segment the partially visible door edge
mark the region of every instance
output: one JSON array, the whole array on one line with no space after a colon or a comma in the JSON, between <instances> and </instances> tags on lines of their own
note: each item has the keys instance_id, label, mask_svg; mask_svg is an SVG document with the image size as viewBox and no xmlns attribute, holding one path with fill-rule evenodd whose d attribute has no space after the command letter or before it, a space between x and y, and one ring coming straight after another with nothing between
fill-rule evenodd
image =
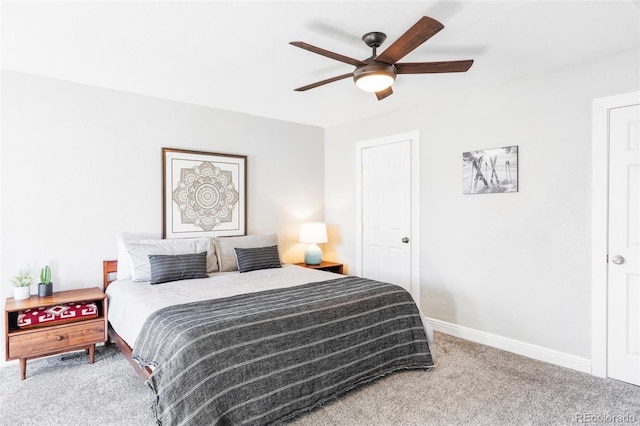
<instances>
[{"instance_id":1,"label":"partially visible door edge","mask_svg":"<svg viewBox=\"0 0 640 426\"><path fill-rule=\"evenodd\" d=\"M591 203L592 223L591 245L592 249L592 284L592 302L591 373L596 376L607 377L607 276L608 234L608 190L609 168L609 110L630 105L640 104L640 92L631 92L623 94L594 99L592 106L592 197Z\"/></svg>"},{"instance_id":2,"label":"partially visible door edge","mask_svg":"<svg viewBox=\"0 0 640 426\"><path fill-rule=\"evenodd\" d=\"M357 276L362 276L362 195L361 191L362 179L362 149L375 146L406 140L410 140L411 152L411 231L410 239L411 243L411 293L419 309L420 308L421 264L420 252L421 247L420 234L420 162L420 131L414 131L401 134L392 135L374 139L364 140L356 142L356 227L356 259L355 272Z\"/></svg>"}]
</instances>

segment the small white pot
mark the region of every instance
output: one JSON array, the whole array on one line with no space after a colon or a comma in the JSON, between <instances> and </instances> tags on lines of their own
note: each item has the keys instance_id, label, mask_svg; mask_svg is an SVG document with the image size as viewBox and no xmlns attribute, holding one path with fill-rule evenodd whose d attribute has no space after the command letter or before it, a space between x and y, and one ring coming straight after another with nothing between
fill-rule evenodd
<instances>
[{"instance_id":1,"label":"small white pot","mask_svg":"<svg viewBox=\"0 0 640 426\"><path fill-rule=\"evenodd\" d=\"M21 300L30 298L30 286L26 286L28 287L14 287L14 299L17 300Z\"/></svg>"}]
</instances>

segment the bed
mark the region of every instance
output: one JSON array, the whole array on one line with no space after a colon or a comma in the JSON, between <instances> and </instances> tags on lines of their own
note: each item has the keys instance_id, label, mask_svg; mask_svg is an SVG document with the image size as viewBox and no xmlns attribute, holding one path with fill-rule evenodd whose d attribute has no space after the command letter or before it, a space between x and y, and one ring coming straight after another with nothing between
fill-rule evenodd
<instances>
[{"instance_id":1,"label":"bed","mask_svg":"<svg viewBox=\"0 0 640 426\"><path fill-rule=\"evenodd\" d=\"M103 262L105 291L109 299L109 319L112 338L134 368L156 395L153 408L158 424L257 425L285 422L324 404L348 391L392 372L405 369L430 369L434 366L429 347L431 332L411 297L403 288L391 284L284 264L277 249L277 235L268 235L192 241L190 249L171 247L171 240L142 241L146 248L137 253L132 244L126 243L116 260ZM159 262L164 265L162 273L180 277L155 284ZM194 275L186 263L198 263L199 273ZM121 272L128 267L132 273Z\"/></svg>"}]
</instances>

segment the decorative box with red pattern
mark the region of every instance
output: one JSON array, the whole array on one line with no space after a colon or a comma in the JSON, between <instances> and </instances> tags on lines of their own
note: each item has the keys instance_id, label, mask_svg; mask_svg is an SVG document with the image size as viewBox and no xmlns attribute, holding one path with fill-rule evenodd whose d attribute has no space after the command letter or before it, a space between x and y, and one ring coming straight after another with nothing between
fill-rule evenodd
<instances>
[{"instance_id":1,"label":"decorative box with red pattern","mask_svg":"<svg viewBox=\"0 0 640 426\"><path fill-rule=\"evenodd\" d=\"M24 310L25 311L19 311L17 324L19 328L39 327L77 321L94 318L98 317L98 308L94 302L80 302L78 303L70 303Z\"/></svg>"}]
</instances>

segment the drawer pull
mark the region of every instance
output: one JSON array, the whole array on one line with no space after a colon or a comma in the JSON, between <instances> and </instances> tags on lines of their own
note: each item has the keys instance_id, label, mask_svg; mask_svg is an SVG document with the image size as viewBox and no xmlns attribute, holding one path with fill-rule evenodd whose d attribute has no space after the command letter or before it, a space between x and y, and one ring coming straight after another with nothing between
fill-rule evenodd
<instances>
[{"instance_id":1,"label":"drawer pull","mask_svg":"<svg viewBox=\"0 0 640 426\"><path fill-rule=\"evenodd\" d=\"M58 336L57 339L58 341L62 341L64 338L64 336L60 335L62 336Z\"/></svg>"}]
</instances>

